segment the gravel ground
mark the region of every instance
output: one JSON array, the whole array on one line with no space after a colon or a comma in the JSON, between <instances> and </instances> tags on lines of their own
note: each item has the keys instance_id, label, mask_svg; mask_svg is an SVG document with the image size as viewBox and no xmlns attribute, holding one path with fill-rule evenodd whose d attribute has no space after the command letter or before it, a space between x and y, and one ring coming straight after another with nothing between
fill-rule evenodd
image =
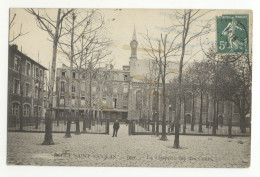
<instances>
[{"instance_id":1,"label":"gravel ground","mask_svg":"<svg viewBox=\"0 0 260 177\"><path fill-rule=\"evenodd\" d=\"M112 137L112 132L108 135L86 134L76 135L72 134L72 138L63 138L64 134L54 133L53 138L55 145L47 146L41 145L44 137L44 133L32 133L10 132L8 134L7 164L12 165L39 165L62 166L106 166L129 167L207 167L212 168L216 167L221 168L245 168L250 166L250 137L237 137L230 139L225 137L185 136L180 136L180 141L181 149L176 149L172 148L174 140L174 136L167 136L168 141L160 141L158 136L128 136L128 131L126 125L121 125L118 133L118 137ZM112 125L109 130L112 131Z\"/></svg>"}]
</instances>

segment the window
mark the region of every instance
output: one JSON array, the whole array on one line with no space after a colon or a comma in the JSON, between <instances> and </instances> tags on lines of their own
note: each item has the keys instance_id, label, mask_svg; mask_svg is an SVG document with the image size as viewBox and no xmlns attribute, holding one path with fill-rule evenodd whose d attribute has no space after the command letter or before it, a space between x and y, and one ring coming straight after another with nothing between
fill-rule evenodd
<instances>
[{"instance_id":1,"label":"window","mask_svg":"<svg viewBox=\"0 0 260 177\"><path fill-rule=\"evenodd\" d=\"M34 106L34 116L37 116L37 106Z\"/></svg>"},{"instance_id":2,"label":"window","mask_svg":"<svg viewBox=\"0 0 260 177\"><path fill-rule=\"evenodd\" d=\"M185 104L184 102L185 106L185 112L187 112L191 113L192 111L192 95L191 94L189 95L188 93L189 96L185 98Z\"/></svg>"},{"instance_id":3,"label":"window","mask_svg":"<svg viewBox=\"0 0 260 177\"><path fill-rule=\"evenodd\" d=\"M64 92L65 90L65 84L63 80L61 83L61 92Z\"/></svg>"},{"instance_id":4,"label":"window","mask_svg":"<svg viewBox=\"0 0 260 177\"><path fill-rule=\"evenodd\" d=\"M72 101L71 99L72 106L75 106L75 96L72 96Z\"/></svg>"},{"instance_id":5,"label":"window","mask_svg":"<svg viewBox=\"0 0 260 177\"><path fill-rule=\"evenodd\" d=\"M63 70L61 74L63 79L64 77L65 79L65 72Z\"/></svg>"},{"instance_id":6,"label":"window","mask_svg":"<svg viewBox=\"0 0 260 177\"><path fill-rule=\"evenodd\" d=\"M83 83L79 86L81 87L81 91L84 92L85 90L85 84Z\"/></svg>"},{"instance_id":7,"label":"window","mask_svg":"<svg viewBox=\"0 0 260 177\"><path fill-rule=\"evenodd\" d=\"M11 110L12 108L12 115L15 116L19 115L19 104L17 103L13 103L12 106Z\"/></svg>"},{"instance_id":8,"label":"window","mask_svg":"<svg viewBox=\"0 0 260 177\"><path fill-rule=\"evenodd\" d=\"M141 103L142 105L141 101L142 103L142 94L140 90L136 92L136 110L141 110L141 105L142 107Z\"/></svg>"},{"instance_id":9,"label":"window","mask_svg":"<svg viewBox=\"0 0 260 177\"><path fill-rule=\"evenodd\" d=\"M19 71L20 68L21 58L17 56L15 56L14 59L14 69L17 71Z\"/></svg>"},{"instance_id":10,"label":"window","mask_svg":"<svg viewBox=\"0 0 260 177\"><path fill-rule=\"evenodd\" d=\"M236 104L232 104L234 105L234 109L232 110L234 110L234 114L238 114L239 113L238 106Z\"/></svg>"},{"instance_id":11,"label":"window","mask_svg":"<svg viewBox=\"0 0 260 177\"><path fill-rule=\"evenodd\" d=\"M128 101L128 95L124 95L123 105L123 109L127 109Z\"/></svg>"},{"instance_id":12,"label":"window","mask_svg":"<svg viewBox=\"0 0 260 177\"><path fill-rule=\"evenodd\" d=\"M158 93L156 90L154 93L153 91L153 99L152 110L155 111L159 108L158 107L159 101L157 101L157 97Z\"/></svg>"},{"instance_id":13,"label":"window","mask_svg":"<svg viewBox=\"0 0 260 177\"><path fill-rule=\"evenodd\" d=\"M30 112L30 105L26 104L24 105L23 114L24 116L28 117Z\"/></svg>"},{"instance_id":14,"label":"window","mask_svg":"<svg viewBox=\"0 0 260 177\"><path fill-rule=\"evenodd\" d=\"M118 73L115 73L114 76L114 80L118 80Z\"/></svg>"},{"instance_id":15,"label":"window","mask_svg":"<svg viewBox=\"0 0 260 177\"><path fill-rule=\"evenodd\" d=\"M117 106L117 98L113 98L113 108L116 108Z\"/></svg>"},{"instance_id":16,"label":"window","mask_svg":"<svg viewBox=\"0 0 260 177\"><path fill-rule=\"evenodd\" d=\"M103 96L102 101L103 105L106 105L106 98L104 97Z\"/></svg>"},{"instance_id":17,"label":"window","mask_svg":"<svg viewBox=\"0 0 260 177\"><path fill-rule=\"evenodd\" d=\"M38 107L38 116L41 117L42 115L42 111L41 107Z\"/></svg>"},{"instance_id":18,"label":"window","mask_svg":"<svg viewBox=\"0 0 260 177\"><path fill-rule=\"evenodd\" d=\"M43 70L40 70L40 78L44 77L43 76Z\"/></svg>"},{"instance_id":19,"label":"window","mask_svg":"<svg viewBox=\"0 0 260 177\"><path fill-rule=\"evenodd\" d=\"M15 79L14 82L14 93L16 94L20 94L20 85L19 80Z\"/></svg>"},{"instance_id":20,"label":"window","mask_svg":"<svg viewBox=\"0 0 260 177\"><path fill-rule=\"evenodd\" d=\"M72 73L73 75L74 80L76 77L76 73L75 72Z\"/></svg>"},{"instance_id":21,"label":"window","mask_svg":"<svg viewBox=\"0 0 260 177\"><path fill-rule=\"evenodd\" d=\"M36 66L35 71L35 77L39 77L39 70Z\"/></svg>"},{"instance_id":22,"label":"window","mask_svg":"<svg viewBox=\"0 0 260 177\"><path fill-rule=\"evenodd\" d=\"M202 112L207 112L208 110L208 104L207 95L203 95L203 101L202 108Z\"/></svg>"},{"instance_id":23,"label":"window","mask_svg":"<svg viewBox=\"0 0 260 177\"><path fill-rule=\"evenodd\" d=\"M84 106L85 104L85 97L81 97L81 106Z\"/></svg>"},{"instance_id":24,"label":"window","mask_svg":"<svg viewBox=\"0 0 260 177\"><path fill-rule=\"evenodd\" d=\"M35 98L39 97L38 96L38 88L39 87L35 86Z\"/></svg>"},{"instance_id":25,"label":"window","mask_svg":"<svg viewBox=\"0 0 260 177\"><path fill-rule=\"evenodd\" d=\"M218 114L224 114L224 102L219 102L218 105Z\"/></svg>"},{"instance_id":26,"label":"window","mask_svg":"<svg viewBox=\"0 0 260 177\"><path fill-rule=\"evenodd\" d=\"M123 92L124 93L128 93L128 85L124 85Z\"/></svg>"},{"instance_id":27,"label":"window","mask_svg":"<svg viewBox=\"0 0 260 177\"><path fill-rule=\"evenodd\" d=\"M76 86L72 85L72 92L75 92L75 87Z\"/></svg>"},{"instance_id":28,"label":"window","mask_svg":"<svg viewBox=\"0 0 260 177\"><path fill-rule=\"evenodd\" d=\"M26 75L30 76L31 71L31 67L30 63L27 62L26 65Z\"/></svg>"},{"instance_id":29,"label":"window","mask_svg":"<svg viewBox=\"0 0 260 177\"><path fill-rule=\"evenodd\" d=\"M128 75L125 74L124 77L124 81L128 81Z\"/></svg>"},{"instance_id":30,"label":"window","mask_svg":"<svg viewBox=\"0 0 260 177\"><path fill-rule=\"evenodd\" d=\"M85 73L83 73L82 76L83 80L85 77Z\"/></svg>"},{"instance_id":31,"label":"window","mask_svg":"<svg viewBox=\"0 0 260 177\"><path fill-rule=\"evenodd\" d=\"M61 96L60 99L60 105L64 105L65 100L64 96Z\"/></svg>"},{"instance_id":32,"label":"window","mask_svg":"<svg viewBox=\"0 0 260 177\"><path fill-rule=\"evenodd\" d=\"M29 97L30 85L31 84L26 83L25 88L25 96L28 97Z\"/></svg>"}]
</instances>

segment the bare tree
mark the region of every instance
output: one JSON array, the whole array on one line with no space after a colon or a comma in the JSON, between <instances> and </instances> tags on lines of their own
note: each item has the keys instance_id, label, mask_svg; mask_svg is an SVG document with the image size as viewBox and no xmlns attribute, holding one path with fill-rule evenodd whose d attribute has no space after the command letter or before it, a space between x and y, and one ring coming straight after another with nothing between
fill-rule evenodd
<instances>
[{"instance_id":1,"label":"bare tree","mask_svg":"<svg viewBox=\"0 0 260 177\"><path fill-rule=\"evenodd\" d=\"M184 62L185 57L186 47L195 39L203 35L208 34L210 30L209 30L211 26L210 23L210 19L205 25L201 26L201 24L196 23L198 20L210 12L211 11L190 10L183 10L183 12L177 10L172 18L173 22L172 29L175 30L180 30L181 33L177 33L180 35L180 41L181 41L179 45L180 49L180 53L181 53L179 61L178 85L178 89L177 92L181 94L182 84L182 78ZM181 95L179 94L177 95L176 104L176 112L177 119L175 127L175 136L173 148L178 148L180 147L179 140L179 123L181 112ZM196 28L200 29L197 31L194 29ZM194 30L195 31L191 32L193 28Z\"/></svg>"},{"instance_id":2,"label":"bare tree","mask_svg":"<svg viewBox=\"0 0 260 177\"><path fill-rule=\"evenodd\" d=\"M20 26L19 31L16 35L14 31L13 34L13 35L11 39L9 39L9 43L12 43L19 38L29 33L30 32L23 32L22 29L22 24L20 24ZM10 14L9 29L10 33L13 28L15 24L16 14L14 14L11 18L11 14Z\"/></svg>"},{"instance_id":3,"label":"bare tree","mask_svg":"<svg viewBox=\"0 0 260 177\"><path fill-rule=\"evenodd\" d=\"M40 29L47 32L51 39L53 45L52 56L52 61L50 78L48 99L50 104L49 104L47 117L45 117L46 121L45 132L45 136L44 140L42 144L45 145L50 145L54 144L52 137L52 115L53 91L55 79L56 65L57 50L58 44L59 39L63 36L63 21L66 16L70 14L73 10L74 9L58 9L57 13L56 20L54 20L50 17L46 11L42 12L41 13L39 9L34 9L30 8L32 9L26 9L27 12L32 15L36 18L36 23Z\"/></svg>"},{"instance_id":4,"label":"bare tree","mask_svg":"<svg viewBox=\"0 0 260 177\"><path fill-rule=\"evenodd\" d=\"M207 89L208 85L209 73L209 66L208 62L204 61L200 61L202 62L196 62L192 63L188 70L189 71L188 75L190 75L192 79L191 82L191 84L195 86L192 87L196 87L195 90L200 97L200 102L199 121L199 131L201 134L202 130L202 116L203 98L203 94L206 94ZM194 126L194 121L192 121L193 123L193 128ZM193 88L192 90L194 90Z\"/></svg>"},{"instance_id":5,"label":"bare tree","mask_svg":"<svg viewBox=\"0 0 260 177\"><path fill-rule=\"evenodd\" d=\"M147 50L145 47L144 49L149 57L154 60L155 60L158 67L159 72L157 73L159 74L158 81L158 85L160 80L162 81L162 91L163 103L162 124L162 135L160 139L165 141L166 139L167 141L166 132L166 103L166 81L167 69L169 66L169 64L171 57L175 56L176 53L179 48L178 44L176 47L175 43L178 38L180 34L173 36L170 42L168 41L171 36L171 31L170 31L164 35L161 32L159 40L158 38L155 45L153 41L152 42L152 38L147 31L146 35L143 35L144 38L146 42Z\"/></svg>"},{"instance_id":6,"label":"bare tree","mask_svg":"<svg viewBox=\"0 0 260 177\"><path fill-rule=\"evenodd\" d=\"M87 84L87 74L89 73L91 76L89 82L91 87L92 80L95 74L91 73L98 71L94 69L97 65L101 64L101 60L111 53L106 49L110 45L111 41L106 38L103 33L104 27L104 19L101 13L98 12L98 10L75 10L71 16L67 16L65 22L65 27L66 33L67 38L59 42L59 47L65 55L65 59L69 59L70 65L69 91L70 95L69 100L69 109L71 113L72 108L71 101L72 93L71 91L72 83L77 83L77 93L75 97L77 98L77 115L79 115L79 110L81 102L81 90L82 80L85 80L85 84ZM76 116L76 134L80 134L79 120L79 116ZM83 121L83 131L85 131L85 121ZM92 98L89 95L90 103ZM75 75L71 74L75 71ZM67 132L71 132L68 129ZM91 106L88 108L92 109ZM81 77L84 75L84 78ZM70 128L70 126L67 127ZM67 135L64 136L67 137Z\"/></svg>"}]
</instances>

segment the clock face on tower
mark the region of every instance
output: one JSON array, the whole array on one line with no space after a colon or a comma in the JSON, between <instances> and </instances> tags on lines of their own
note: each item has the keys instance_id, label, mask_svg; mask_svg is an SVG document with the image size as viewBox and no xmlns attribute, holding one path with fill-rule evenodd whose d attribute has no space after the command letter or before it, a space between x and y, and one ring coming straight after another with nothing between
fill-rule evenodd
<instances>
[{"instance_id":1,"label":"clock face on tower","mask_svg":"<svg viewBox=\"0 0 260 177\"><path fill-rule=\"evenodd\" d=\"M131 47L133 48L137 48L138 42L137 44L137 40L136 42L135 40L131 42Z\"/></svg>"}]
</instances>

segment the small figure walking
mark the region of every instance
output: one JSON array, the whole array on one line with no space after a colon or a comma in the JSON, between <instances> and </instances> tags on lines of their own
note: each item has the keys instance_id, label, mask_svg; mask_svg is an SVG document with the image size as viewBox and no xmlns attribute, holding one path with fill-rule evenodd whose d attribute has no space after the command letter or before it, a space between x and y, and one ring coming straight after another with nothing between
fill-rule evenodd
<instances>
[{"instance_id":1,"label":"small figure walking","mask_svg":"<svg viewBox=\"0 0 260 177\"><path fill-rule=\"evenodd\" d=\"M113 136L112 137L114 137L114 136L117 137L117 134L118 130L120 127L118 120L117 119L113 126Z\"/></svg>"}]
</instances>

